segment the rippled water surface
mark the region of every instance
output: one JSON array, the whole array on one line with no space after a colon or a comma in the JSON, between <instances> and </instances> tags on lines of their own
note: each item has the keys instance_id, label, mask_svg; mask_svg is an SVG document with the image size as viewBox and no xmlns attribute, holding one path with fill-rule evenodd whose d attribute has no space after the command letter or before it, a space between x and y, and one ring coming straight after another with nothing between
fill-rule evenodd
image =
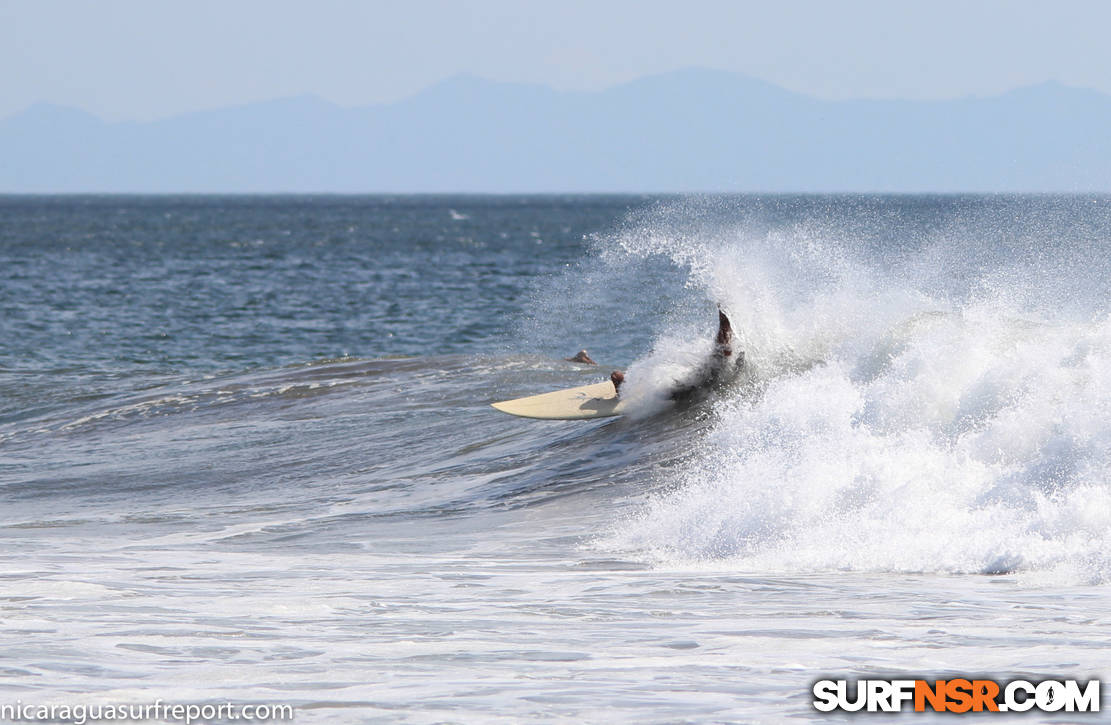
<instances>
[{"instance_id":1,"label":"rippled water surface","mask_svg":"<svg viewBox=\"0 0 1111 725\"><path fill-rule=\"evenodd\" d=\"M700 722L832 719L811 708L810 684L823 677L991 675L996 678L1108 678L1111 635L1111 200L1104 197L0 197L0 703L246 702L295 704L298 722ZM598 381L614 367L627 368L630 416L590 422L529 421L498 414L489 402ZM718 304L731 315L747 367L734 386L681 409L666 402L668 388L708 354ZM599 368L563 360L585 346Z\"/></svg>"}]
</instances>

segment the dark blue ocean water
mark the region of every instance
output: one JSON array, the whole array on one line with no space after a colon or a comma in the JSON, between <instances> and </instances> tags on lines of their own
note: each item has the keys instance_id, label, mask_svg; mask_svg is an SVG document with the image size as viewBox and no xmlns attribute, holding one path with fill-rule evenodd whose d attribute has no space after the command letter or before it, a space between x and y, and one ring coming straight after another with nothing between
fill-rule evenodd
<instances>
[{"instance_id":1,"label":"dark blue ocean water","mask_svg":"<svg viewBox=\"0 0 1111 725\"><path fill-rule=\"evenodd\" d=\"M1074 196L401 197L0 197L0 632L0 687L12 701L292 701L305 721L733 720L815 716L805 692L819 673L1099 674L1109 642L1111 559L1111 198ZM522 421L491 410L489 402L602 380L613 367L628 368L631 416L581 423ZM681 410L665 404L667 389L707 355L718 304L731 315L748 366L737 386ZM564 361L584 346L600 367Z\"/></svg>"},{"instance_id":2,"label":"dark blue ocean water","mask_svg":"<svg viewBox=\"0 0 1111 725\"><path fill-rule=\"evenodd\" d=\"M582 256L585 234L611 226L629 208L645 201L625 198L72 197L8 198L2 201L4 364L22 369L57 363L113 372L126 369L167 372L273 366L348 355L375 357L482 351L522 311L530 286L538 277Z\"/></svg>"}]
</instances>

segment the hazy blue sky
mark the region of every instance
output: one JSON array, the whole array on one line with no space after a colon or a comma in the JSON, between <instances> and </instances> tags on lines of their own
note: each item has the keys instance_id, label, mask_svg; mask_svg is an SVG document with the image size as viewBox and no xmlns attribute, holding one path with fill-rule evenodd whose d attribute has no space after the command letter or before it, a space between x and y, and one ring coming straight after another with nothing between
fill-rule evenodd
<instances>
[{"instance_id":1,"label":"hazy blue sky","mask_svg":"<svg viewBox=\"0 0 1111 725\"><path fill-rule=\"evenodd\" d=\"M1111 93L1111 2L931 1L912 4L890 0L845 2L737 2L701 0L561 0L541 3L524 0L346 2L337 0L99 1L0 0L0 118L40 100L79 107L111 120L142 119L310 92L347 107L394 101L460 72L493 79L542 83L562 89L594 90L648 74L692 66L736 71L823 98L944 98L990 94L1049 79Z\"/></svg>"}]
</instances>

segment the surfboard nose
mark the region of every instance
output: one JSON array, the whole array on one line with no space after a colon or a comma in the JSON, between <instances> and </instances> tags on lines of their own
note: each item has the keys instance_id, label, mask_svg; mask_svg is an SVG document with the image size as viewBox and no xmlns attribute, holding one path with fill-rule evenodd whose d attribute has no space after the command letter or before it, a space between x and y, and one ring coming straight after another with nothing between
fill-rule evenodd
<instances>
[{"instance_id":1,"label":"surfboard nose","mask_svg":"<svg viewBox=\"0 0 1111 725\"><path fill-rule=\"evenodd\" d=\"M554 420L564 420L587 419L620 415L622 400L618 398L616 390L610 380L599 383L556 391L512 400L491 403L492 407L502 412L520 417Z\"/></svg>"}]
</instances>

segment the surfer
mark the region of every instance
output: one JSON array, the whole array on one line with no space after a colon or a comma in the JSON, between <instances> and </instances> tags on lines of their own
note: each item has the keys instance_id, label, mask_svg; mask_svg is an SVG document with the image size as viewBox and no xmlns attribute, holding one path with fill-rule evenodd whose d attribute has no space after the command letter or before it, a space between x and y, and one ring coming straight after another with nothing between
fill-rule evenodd
<instances>
[{"instance_id":1,"label":"surfer","mask_svg":"<svg viewBox=\"0 0 1111 725\"><path fill-rule=\"evenodd\" d=\"M510 400L491 403L494 408L508 414L528 418L555 420L580 420L622 415L635 404L620 393L625 381L625 371L615 370L607 381ZM708 396L715 388L721 388L730 383L744 365L744 353L733 349L731 322L719 306L718 327L711 354L696 367L672 382L665 396L684 408ZM579 355L589 359L584 349Z\"/></svg>"},{"instance_id":2,"label":"surfer","mask_svg":"<svg viewBox=\"0 0 1111 725\"><path fill-rule=\"evenodd\" d=\"M591 365L595 365L597 364L588 354L586 349L582 349L574 356L566 359L567 361L581 363Z\"/></svg>"},{"instance_id":3,"label":"surfer","mask_svg":"<svg viewBox=\"0 0 1111 725\"><path fill-rule=\"evenodd\" d=\"M744 358L743 351L734 358L732 346L732 329L729 319L719 306L719 325L715 340L714 350L711 356L689 383L684 384L671 391L669 397L674 400L680 400L689 397L696 392L726 381L743 365ZM625 379L624 371L616 370L611 373L610 379L616 391L620 392L620 387Z\"/></svg>"}]
</instances>

